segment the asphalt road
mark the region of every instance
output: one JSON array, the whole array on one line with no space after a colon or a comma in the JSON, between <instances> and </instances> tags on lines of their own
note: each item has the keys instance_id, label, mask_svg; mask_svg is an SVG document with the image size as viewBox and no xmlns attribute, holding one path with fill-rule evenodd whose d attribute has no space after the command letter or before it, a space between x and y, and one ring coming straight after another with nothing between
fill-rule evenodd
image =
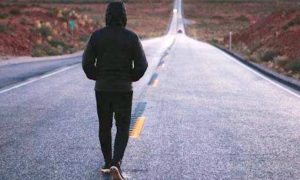
<instances>
[{"instance_id":1,"label":"asphalt road","mask_svg":"<svg viewBox=\"0 0 300 180\"><path fill-rule=\"evenodd\" d=\"M136 139L130 139L122 167L128 179L164 179L168 180L197 179L300 179L300 102L299 97L250 70L223 52L207 44L192 39L183 34L175 34L182 21L175 14L168 35L143 42L150 65L145 77L135 85L133 110L140 102L147 104L143 115L146 119L140 137ZM98 140L98 125L93 87L94 83L86 79L79 63L73 67L39 80L23 85L0 94L0 179L109 179L108 175L104 177L99 171L103 161ZM148 83L156 74L156 84ZM180 7L180 1L176 1L175 8Z\"/></svg>"},{"instance_id":2,"label":"asphalt road","mask_svg":"<svg viewBox=\"0 0 300 180\"><path fill-rule=\"evenodd\" d=\"M179 35L170 53L165 59L165 67L157 70L159 83L156 87L149 87L147 94L142 101L147 102L147 107L145 113L146 121L140 140L131 140L125 159L124 169L132 179L300 179L300 102L298 97L278 87L249 70L232 58L215 48L205 43L198 42L183 35Z\"/></svg>"},{"instance_id":3,"label":"asphalt road","mask_svg":"<svg viewBox=\"0 0 300 180\"><path fill-rule=\"evenodd\" d=\"M37 61L25 62L15 64L11 64L0 66L0 89L2 89L15 84L29 79L33 77L39 76L55 70L59 68L65 67L81 62L81 55L76 57L62 59Z\"/></svg>"}]
</instances>

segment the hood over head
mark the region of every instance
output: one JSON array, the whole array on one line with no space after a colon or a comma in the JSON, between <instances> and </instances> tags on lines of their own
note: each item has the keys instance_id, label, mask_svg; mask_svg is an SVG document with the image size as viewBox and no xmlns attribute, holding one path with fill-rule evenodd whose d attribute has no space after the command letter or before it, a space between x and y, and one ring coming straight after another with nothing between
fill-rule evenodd
<instances>
[{"instance_id":1,"label":"hood over head","mask_svg":"<svg viewBox=\"0 0 300 180\"><path fill-rule=\"evenodd\" d=\"M112 26L112 25L125 27L127 23L127 18L125 6L123 2L112 2L108 4L106 12L106 25L108 26Z\"/></svg>"}]
</instances>

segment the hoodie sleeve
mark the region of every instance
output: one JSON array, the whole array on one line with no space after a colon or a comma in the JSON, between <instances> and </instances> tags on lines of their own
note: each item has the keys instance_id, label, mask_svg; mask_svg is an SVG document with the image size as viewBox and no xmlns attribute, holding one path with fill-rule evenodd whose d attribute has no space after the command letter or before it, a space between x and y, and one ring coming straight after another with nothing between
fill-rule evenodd
<instances>
[{"instance_id":1,"label":"hoodie sleeve","mask_svg":"<svg viewBox=\"0 0 300 180\"><path fill-rule=\"evenodd\" d=\"M85 73L88 78L88 79L95 80L97 79L97 71L95 66L96 56L95 50L94 50L92 42L93 38L92 40L93 35L92 35L84 51L82 59L82 66Z\"/></svg>"},{"instance_id":2,"label":"hoodie sleeve","mask_svg":"<svg viewBox=\"0 0 300 180\"><path fill-rule=\"evenodd\" d=\"M138 81L144 74L148 66L148 63L146 58L145 55L142 45L138 37L136 35L135 38L133 52L133 58L132 56L133 62L133 68L131 72L131 77L132 81Z\"/></svg>"}]
</instances>

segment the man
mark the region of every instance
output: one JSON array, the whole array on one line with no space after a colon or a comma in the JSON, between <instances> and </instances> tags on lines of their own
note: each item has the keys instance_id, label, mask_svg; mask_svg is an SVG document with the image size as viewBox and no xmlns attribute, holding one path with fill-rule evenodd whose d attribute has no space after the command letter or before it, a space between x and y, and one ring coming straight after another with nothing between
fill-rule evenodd
<instances>
[{"instance_id":1,"label":"man","mask_svg":"<svg viewBox=\"0 0 300 180\"><path fill-rule=\"evenodd\" d=\"M99 119L99 138L102 152L104 157L105 163L101 170L104 173L111 173L114 179L123 179L122 172L120 166L127 144L129 136L129 129L131 116L132 96L132 82L137 81L143 76L148 66L147 61L142 46L138 37L134 32L130 31L125 28L127 20L125 7L122 2L113 2L108 5L106 12L106 27L95 31L91 36L83 55L82 65L85 73L88 78L96 81L95 90L97 105L97 111ZM112 128L113 113L116 123L117 131L114 146L114 151L112 156L111 128Z\"/></svg>"}]
</instances>

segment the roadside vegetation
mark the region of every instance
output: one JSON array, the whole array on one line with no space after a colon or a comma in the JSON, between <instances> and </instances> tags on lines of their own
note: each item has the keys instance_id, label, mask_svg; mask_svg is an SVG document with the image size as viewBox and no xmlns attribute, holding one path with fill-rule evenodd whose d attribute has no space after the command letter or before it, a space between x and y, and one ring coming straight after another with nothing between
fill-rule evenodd
<instances>
[{"instance_id":1,"label":"roadside vegetation","mask_svg":"<svg viewBox=\"0 0 300 180\"><path fill-rule=\"evenodd\" d=\"M250 60L263 65L278 72L295 78L300 80L300 2L296 0L283 1L283 0L272 1L266 0L257 1L235 0L185 0L184 9L185 16L187 19L187 34L199 40L229 48L229 32L233 32L232 43L232 50L241 54Z\"/></svg>"},{"instance_id":2,"label":"roadside vegetation","mask_svg":"<svg viewBox=\"0 0 300 180\"><path fill-rule=\"evenodd\" d=\"M105 26L105 15L106 5L105 0L41 0L37 1L33 0L20 1L16 2L8 0L4 2L0 2L0 56L40 56L57 55L76 52L83 49L92 32L97 29ZM164 35L167 28L173 4L173 0L129 0L126 5L128 16L128 28L137 32L142 39ZM75 26L72 30L69 20L75 20Z\"/></svg>"}]
</instances>

